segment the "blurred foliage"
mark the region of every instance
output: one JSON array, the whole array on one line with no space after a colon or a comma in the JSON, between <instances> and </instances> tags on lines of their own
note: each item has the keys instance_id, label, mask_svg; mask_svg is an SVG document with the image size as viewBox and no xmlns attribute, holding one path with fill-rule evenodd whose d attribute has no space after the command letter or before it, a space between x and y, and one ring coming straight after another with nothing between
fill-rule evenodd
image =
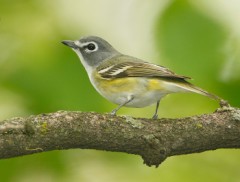
<instances>
[{"instance_id":1,"label":"blurred foliage","mask_svg":"<svg viewBox=\"0 0 240 182\"><path fill-rule=\"evenodd\" d=\"M53 112L59 110L74 110L104 112L108 112L116 106L110 103L101 97L90 84L87 76L76 55L60 43L62 39L75 39L83 35L88 34L87 29L84 25L78 24L76 29L69 28L68 18L62 18L62 14L67 15L60 5L63 1L53 1L54 6L47 1L34 0L22 1L2 1L0 3L0 46L1 50L0 59L0 107L1 119L16 116L24 116L46 112ZM169 158L157 169L144 166L140 157L126 154L87 150L70 150L66 151L56 151L4 160L0 160L0 182L55 181L59 182L74 181L149 181L212 181L220 182L227 181L238 181L240 177L238 170L239 166L240 154L238 150L219 150L212 152L173 157ZM194 77L193 83L230 101L232 105L239 106L240 98L239 94L240 86L238 77L232 80L222 81L219 76L225 63L227 55L223 50L228 38L227 28L217 22L194 5L184 0L175 0L167 4L163 11L159 13L152 27L155 42L146 42L146 46L151 44L155 45L157 51L161 52L159 63L170 68L179 74ZM160 106L160 117L180 117L210 112L216 109L217 103L197 94L176 94L165 98ZM151 116L155 106L142 109L123 108L119 113L141 117ZM71 0L66 5L74 7L80 4L85 7L86 0L77 1ZM93 15L90 9L86 9L85 17L77 17L86 19ZM109 23L96 18L96 22L100 21L108 28ZM103 36L116 33L108 29ZM101 6L107 6L110 1L104 0ZM89 31L98 33L98 27ZM95 22L88 22L94 28ZM106 14L106 20L111 17ZM72 12L71 7L67 12ZM141 26L145 25L144 19ZM121 1L127 5L127 1Z\"/></svg>"},{"instance_id":2,"label":"blurred foliage","mask_svg":"<svg viewBox=\"0 0 240 182\"><path fill-rule=\"evenodd\" d=\"M194 83L196 83L204 88L209 88L209 90L225 99L230 101L231 104L237 106L240 100L238 95L240 88L239 79L228 83L224 83L219 79L219 75L224 63L226 56L223 50L227 39L226 30L221 26L199 11L194 8L186 1L174 1L164 13L163 15L159 17L157 24L156 33L157 46L161 48L163 56L166 60L166 64L168 64L176 70L178 69L181 74L191 75L194 79ZM231 87L235 89L223 89ZM229 90L231 90L231 95L229 94Z\"/></svg>"}]
</instances>

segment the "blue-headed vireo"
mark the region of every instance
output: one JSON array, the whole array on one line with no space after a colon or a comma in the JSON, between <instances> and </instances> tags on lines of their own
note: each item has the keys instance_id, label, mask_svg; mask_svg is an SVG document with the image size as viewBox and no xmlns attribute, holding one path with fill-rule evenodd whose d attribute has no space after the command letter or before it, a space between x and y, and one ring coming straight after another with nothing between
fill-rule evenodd
<instances>
[{"instance_id":1,"label":"blue-headed vireo","mask_svg":"<svg viewBox=\"0 0 240 182\"><path fill-rule=\"evenodd\" d=\"M133 57L122 54L115 49L106 41L99 37L93 36L88 36L75 41L65 40L62 43L72 48L79 57L88 74L90 80L95 89L104 97L108 100L119 105L119 106L110 113L114 115L122 106L131 107L144 107L156 103L156 109L153 117L155 120L158 116L158 110L160 99L170 93L185 92L194 92L214 99L220 101L220 98L201 89L186 81L189 77L178 75L163 66L156 65Z\"/></svg>"}]
</instances>

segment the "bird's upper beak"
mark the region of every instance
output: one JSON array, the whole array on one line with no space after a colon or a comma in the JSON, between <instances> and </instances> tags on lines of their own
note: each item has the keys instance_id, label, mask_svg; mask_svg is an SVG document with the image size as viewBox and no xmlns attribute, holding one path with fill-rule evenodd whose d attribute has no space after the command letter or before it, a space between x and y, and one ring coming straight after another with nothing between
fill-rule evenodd
<instances>
[{"instance_id":1,"label":"bird's upper beak","mask_svg":"<svg viewBox=\"0 0 240 182\"><path fill-rule=\"evenodd\" d=\"M61 42L65 45L75 49L79 47L74 43L76 42L69 40L68 40L64 40Z\"/></svg>"}]
</instances>

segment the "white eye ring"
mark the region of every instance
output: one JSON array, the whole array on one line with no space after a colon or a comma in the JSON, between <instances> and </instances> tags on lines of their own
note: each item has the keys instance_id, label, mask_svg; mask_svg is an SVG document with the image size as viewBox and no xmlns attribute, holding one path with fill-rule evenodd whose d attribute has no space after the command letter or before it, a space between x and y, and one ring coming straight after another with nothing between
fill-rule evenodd
<instances>
[{"instance_id":1,"label":"white eye ring","mask_svg":"<svg viewBox=\"0 0 240 182\"><path fill-rule=\"evenodd\" d=\"M98 45L94 42L88 42L81 45L83 47L85 52L88 53L94 52L98 50Z\"/></svg>"}]
</instances>

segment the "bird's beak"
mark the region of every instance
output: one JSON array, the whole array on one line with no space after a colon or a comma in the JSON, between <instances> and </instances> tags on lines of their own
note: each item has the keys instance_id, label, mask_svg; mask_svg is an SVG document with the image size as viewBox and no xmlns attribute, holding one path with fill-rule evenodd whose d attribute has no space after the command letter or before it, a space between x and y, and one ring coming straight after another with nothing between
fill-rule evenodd
<instances>
[{"instance_id":1,"label":"bird's beak","mask_svg":"<svg viewBox=\"0 0 240 182\"><path fill-rule=\"evenodd\" d=\"M79 47L74 43L76 42L68 40L64 40L61 42L65 45L75 49Z\"/></svg>"}]
</instances>

